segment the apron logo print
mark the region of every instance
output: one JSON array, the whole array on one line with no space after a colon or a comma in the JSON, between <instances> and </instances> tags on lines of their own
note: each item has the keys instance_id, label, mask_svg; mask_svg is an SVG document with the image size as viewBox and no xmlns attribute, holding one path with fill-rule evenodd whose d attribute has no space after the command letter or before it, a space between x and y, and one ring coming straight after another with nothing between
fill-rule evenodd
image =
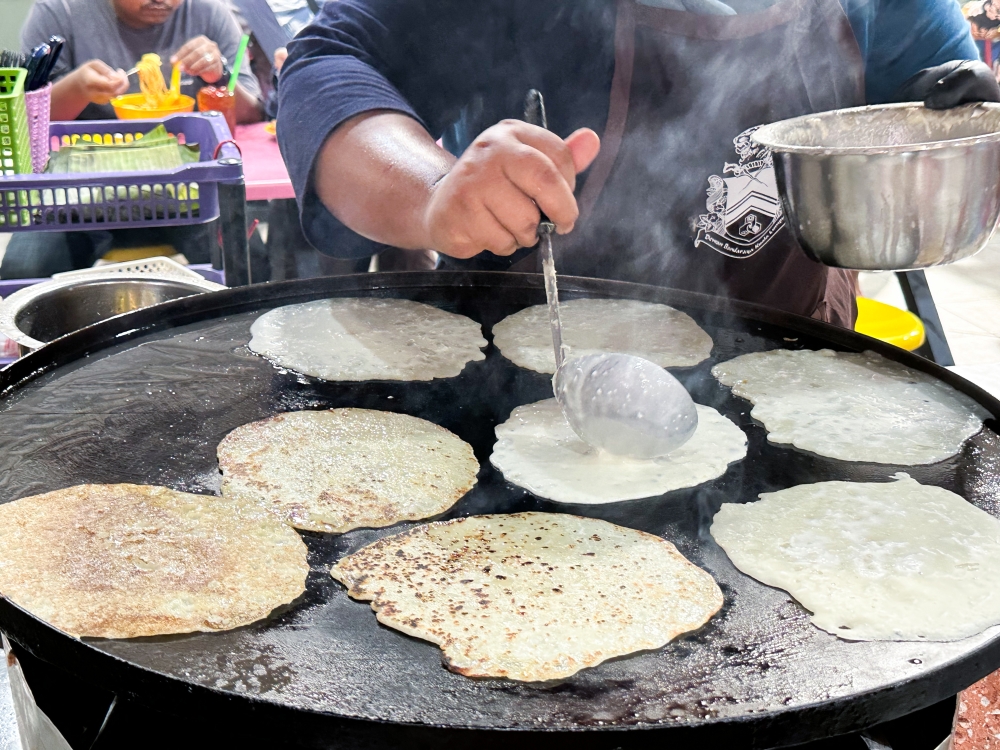
<instances>
[{"instance_id":1,"label":"apron logo print","mask_svg":"<svg viewBox=\"0 0 1000 750\"><path fill-rule=\"evenodd\" d=\"M725 255L735 258L748 258L760 250L786 225L779 198L770 150L751 141L751 134L760 126L756 126L745 131L733 140L739 163L725 163L723 171L729 177L709 176L706 206L710 213L700 215L696 223L697 233L694 243L695 247L705 245Z\"/></svg>"},{"instance_id":2,"label":"apron logo print","mask_svg":"<svg viewBox=\"0 0 1000 750\"><path fill-rule=\"evenodd\" d=\"M748 214L739 230L740 237L755 236L764 230L757 218L756 214Z\"/></svg>"}]
</instances>

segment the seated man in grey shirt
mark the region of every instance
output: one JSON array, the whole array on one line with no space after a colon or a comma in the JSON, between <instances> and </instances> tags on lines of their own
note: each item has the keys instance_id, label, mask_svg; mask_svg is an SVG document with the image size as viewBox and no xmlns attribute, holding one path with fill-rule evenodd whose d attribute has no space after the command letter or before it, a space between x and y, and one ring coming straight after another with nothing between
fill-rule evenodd
<instances>
[{"instance_id":1,"label":"seated man in grey shirt","mask_svg":"<svg viewBox=\"0 0 1000 750\"><path fill-rule=\"evenodd\" d=\"M67 40L53 75L51 115L54 120L115 118L109 100L123 93L139 90L137 76L127 77L125 72L147 53L157 53L163 61L165 80L169 80L174 62L194 81L181 89L193 97L202 86L226 82L230 74L229 63L236 53L242 33L234 17L221 0L36 0L21 32L21 49L26 52L56 33ZM0 278L33 278L90 266L113 247L169 245L193 262L207 262L215 225L149 229L58 233L23 232L12 236L0 267ZM236 115L239 122L258 121L262 116L259 85L246 64L238 77Z\"/></svg>"},{"instance_id":2,"label":"seated man in grey shirt","mask_svg":"<svg viewBox=\"0 0 1000 750\"><path fill-rule=\"evenodd\" d=\"M22 51L27 52L54 34L64 36L66 44L53 74L52 117L57 120L78 119L114 119L114 112L108 104L111 98L128 91L139 91L137 76L127 78L124 71L133 67L144 53L157 53L163 61L165 78L169 81L172 65L178 62L186 75L194 77L193 88L185 88L184 93L194 96L200 87L223 81L229 73L228 63L235 55L242 34L235 19L221 0L36 0L21 32ZM242 122L258 121L261 117L259 85L246 65L241 72L237 89L237 120Z\"/></svg>"}]
</instances>

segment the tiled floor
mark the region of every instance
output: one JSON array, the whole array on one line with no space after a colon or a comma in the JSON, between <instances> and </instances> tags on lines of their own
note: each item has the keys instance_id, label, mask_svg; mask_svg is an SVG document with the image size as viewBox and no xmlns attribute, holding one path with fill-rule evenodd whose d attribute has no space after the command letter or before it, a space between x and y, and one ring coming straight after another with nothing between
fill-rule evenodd
<instances>
[{"instance_id":1,"label":"tiled floor","mask_svg":"<svg viewBox=\"0 0 1000 750\"><path fill-rule=\"evenodd\" d=\"M942 319L943 325L957 365L966 366L1000 363L1000 233L982 252L973 257L949 266L930 269L927 276Z\"/></svg>"},{"instance_id":2,"label":"tiled floor","mask_svg":"<svg viewBox=\"0 0 1000 750\"><path fill-rule=\"evenodd\" d=\"M1000 232L986 248L976 256L951 265L928 269L926 274L956 364L954 368L958 373L1000 397ZM862 274L862 289L865 294L885 302L906 307L893 274Z\"/></svg>"},{"instance_id":3,"label":"tiled floor","mask_svg":"<svg viewBox=\"0 0 1000 750\"><path fill-rule=\"evenodd\" d=\"M1000 232L987 247L976 256L951 265L928 269L926 273L956 364L962 366L1000 363ZM890 304L906 307L894 275L890 273L861 274L862 291L865 295Z\"/></svg>"},{"instance_id":4,"label":"tiled floor","mask_svg":"<svg viewBox=\"0 0 1000 750\"><path fill-rule=\"evenodd\" d=\"M21 750L21 744L19 738L10 690L7 667L5 661L0 666L0 750ZM2 647L0 647L0 658L4 655Z\"/></svg>"}]
</instances>

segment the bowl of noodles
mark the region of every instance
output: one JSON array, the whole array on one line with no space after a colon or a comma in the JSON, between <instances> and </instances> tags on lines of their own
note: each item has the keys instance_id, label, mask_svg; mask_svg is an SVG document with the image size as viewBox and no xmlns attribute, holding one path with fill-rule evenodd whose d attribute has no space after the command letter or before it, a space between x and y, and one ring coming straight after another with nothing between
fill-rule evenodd
<instances>
[{"instance_id":1,"label":"bowl of noodles","mask_svg":"<svg viewBox=\"0 0 1000 750\"><path fill-rule=\"evenodd\" d=\"M179 69L175 68L169 89L163 76L161 58L155 54L145 54L135 68L139 78L140 93L127 94L113 99L111 103L118 119L154 119L181 113L194 112L195 99L179 92Z\"/></svg>"},{"instance_id":2,"label":"bowl of noodles","mask_svg":"<svg viewBox=\"0 0 1000 750\"><path fill-rule=\"evenodd\" d=\"M189 113L194 111L195 101L192 97L182 94L172 103L159 106L150 106L142 93L138 94L129 94L118 97L111 102L118 119L156 119L180 113Z\"/></svg>"}]
</instances>

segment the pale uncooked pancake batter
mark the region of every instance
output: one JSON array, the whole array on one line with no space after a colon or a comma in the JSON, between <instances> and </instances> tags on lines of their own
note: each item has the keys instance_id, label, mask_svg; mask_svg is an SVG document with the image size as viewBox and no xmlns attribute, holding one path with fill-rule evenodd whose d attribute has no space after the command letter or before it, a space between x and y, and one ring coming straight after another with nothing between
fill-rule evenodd
<instances>
[{"instance_id":1,"label":"pale uncooked pancake batter","mask_svg":"<svg viewBox=\"0 0 1000 750\"><path fill-rule=\"evenodd\" d=\"M766 426L770 442L790 444L807 451L842 460L911 465L936 463L958 453L965 440L979 432L988 412L976 402L941 381L870 352L859 353L801 350L776 350L743 355L713 367L713 375L737 395L754 403L751 415Z\"/></svg>"},{"instance_id":2,"label":"pale uncooked pancake batter","mask_svg":"<svg viewBox=\"0 0 1000 750\"><path fill-rule=\"evenodd\" d=\"M295 600L304 590L308 569L306 547L295 531L270 514L224 501L218 497L183 493L156 486L121 484L113 485L81 485L0 505L0 593L25 609L70 635L115 638L233 629L264 618L277 607Z\"/></svg>"},{"instance_id":3,"label":"pale uncooked pancake batter","mask_svg":"<svg viewBox=\"0 0 1000 750\"><path fill-rule=\"evenodd\" d=\"M217 451L223 475L222 493L225 498L274 508L295 528L341 533L357 527L380 527L434 516L448 509L474 486L479 466L471 447L445 428L412 416L374 410L349 408L285 413L239 427L224 438Z\"/></svg>"},{"instance_id":4,"label":"pale uncooked pancake batter","mask_svg":"<svg viewBox=\"0 0 1000 750\"><path fill-rule=\"evenodd\" d=\"M458 376L468 362L484 360L482 349L486 346L479 324L469 318L410 300L363 298L340 298L280 307L265 313L252 324L249 348L281 366L302 374L335 381L393 380L419 381Z\"/></svg>"},{"instance_id":5,"label":"pale uncooked pancake batter","mask_svg":"<svg viewBox=\"0 0 1000 750\"><path fill-rule=\"evenodd\" d=\"M763 495L757 503L722 505L710 531L739 570L768 585L784 589L812 613L813 624L846 640L960 640L1000 623L1000 590L993 583L1000 579L1000 521L941 487L921 485L904 474L896 474L896 481L881 483L826 482L803 485Z\"/></svg>"},{"instance_id":6,"label":"pale uncooked pancake batter","mask_svg":"<svg viewBox=\"0 0 1000 750\"><path fill-rule=\"evenodd\" d=\"M516 408L507 421L496 428L497 440L491 459L507 480L541 497L560 502L584 504L604 503L657 496L676 489L692 487L722 475L730 464L746 456L746 436L739 427L711 407L696 405L699 420L696 432L686 443L668 455L652 459L636 459L611 454L589 446L572 429L554 398Z\"/></svg>"},{"instance_id":7,"label":"pale uncooked pancake batter","mask_svg":"<svg viewBox=\"0 0 1000 750\"><path fill-rule=\"evenodd\" d=\"M723 604L723 595L711 576L685 559L671 543L655 536L599 520L561 514L521 513L464 518L421 526L378 541L339 561L331 571L355 599L370 600L379 621L404 633L440 645L447 668L470 677L503 677L526 682L563 678L613 657L663 646L678 635L702 626Z\"/></svg>"},{"instance_id":8,"label":"pale uncooked pancake batter","mask_svg":"<svg viewBox=\"0 0 1000 750\"><path fill-rule=\"evenodd\" d=\"M604 353L621 353L635 355L665 367L684 367L696 365L710 355L713 343L711 338L690 316L666 305L630 300L606 299L576 299L561 303L560 308L564 344L569 358ZM524 309L507 317L493 327L494 343L505 357L521 367L545 373L554 373L556 368L547 305L539 305Z\"/></svg>"}]
</instances>

